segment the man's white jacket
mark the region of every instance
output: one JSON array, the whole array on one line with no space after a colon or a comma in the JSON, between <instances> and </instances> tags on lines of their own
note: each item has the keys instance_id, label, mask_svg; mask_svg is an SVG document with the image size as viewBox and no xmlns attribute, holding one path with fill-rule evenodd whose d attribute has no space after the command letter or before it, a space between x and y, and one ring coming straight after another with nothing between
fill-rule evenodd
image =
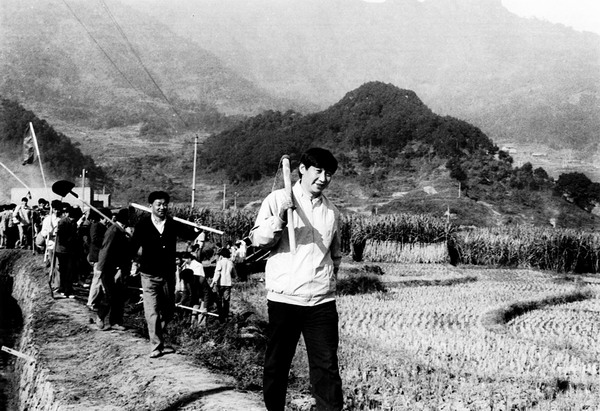
<instances>
[{"instance_id":1,"label":"man's white jacket","mask_svg":"<svg viewBox=\"0 0 600 411\"><path fill-rule=\"evenodd\" d=\"M341 260L339 221L339 211L323 194L313 200L297 181L292 190L295 208L293 212L293 224L297 247L293 255L290 251L288 232L284 222L279 218L281 207L286 198L284 190L277 190L268 195L263 202L259 211L255 225L251 232L250 237L254 246L272 249L266 267L266 285L268 300L303 306L312 306L335 300L337 273Z\"/></svg>"}]
</instances>

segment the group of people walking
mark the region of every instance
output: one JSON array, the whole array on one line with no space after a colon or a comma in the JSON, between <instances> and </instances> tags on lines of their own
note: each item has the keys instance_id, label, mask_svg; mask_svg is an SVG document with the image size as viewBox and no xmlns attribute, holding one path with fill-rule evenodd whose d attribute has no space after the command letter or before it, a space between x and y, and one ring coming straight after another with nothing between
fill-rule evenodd
<instances>
[{"instance_id":1,"label":"group of people walking","mask_svg":"<svg viewBox=\"0 0 600 411\"><path fill-rule=\"evenodd\" d=\"M0 248L21 248L19 249L31 248L34 246L36 237L40 232L43 219L47 216L50 210L50 205L48 201L42 198L38 200L38 205L29 206L29 197L22 197L20 204L0 204Z\"/></svg>"},{"instance_id":2,"label":"group of people walking","mask_svg":"<svg viewBox=\"0 0 600 411\"><path fill-rule=\"evenodd\" d=\"M124 307L132 284L141 285L144 311L152 348L151 357L156 358L173 349L166 343L165 334L167 323L173 319L176 303L192 310L200 317L208 313L210 302L217 306L217 315L222 322L226 321L229 314L229 305L232 276L235 277L235 268L228 258L229 249L220 250L214 276L206 279L203 266L192 253L176 253L180 226L168 216L169 195L161 190L150 193L148 200L152 210L132 226L129 209L123 208L113 213L108 209L92 209L86 214L78 207L56 200L52 201L42 220L32 245L35 249L44 254L44 260L49 268L49 282L54 298L75 298L74 286L89 288L86 306L94 312L95 322L100 330L124 330Z\"/></svg>"},{"instance_id":3,"label":"group of people walking","mask_svg":"<svg viewBox=\"0 0 600 411\"><path fill-rule=\"evenodd\" d=\"M248 239L253 246L271 250L265 269L268 315L267 341L263 379L264 402L268 410L284 411L285 406L289 372L300 336L304 339L308 357L311 387L317 410L341 410L343 406L342 382L340 377L337 354L339 339L335 289L341 258L339 225L339 211L323 193L330 183L339 163L329 150L319 148L311 148L302 154L298 169L299 179L290 192L282 189L272 192L263 201ZM166 339L166 327L173 317L176 303L202 313L206 312L211 289L216 291L222 321L228 314L231 289L231 278L235 276L235 266L230 248L225 247L219 250L213 279L206 279L203 266L197 259L202 253L203 235L185 254L176 254L178 225L168 214L170 198L165 191L155 191L149 194L150 213L143 216L130 230L128 209L119 210L110 221L91 212L89 222L87 262L94 268L87 305L98 313L97 322L101 330L123 329L123 309L126 279L130 276L140 276L144 311L151 346L150 357L155 358L174 351ZM78 238L78 213L74 208L52 202L52 208L41 224L40 231L45 238L46 248L53 251L49 261L58 263L57 292L68 297L72 295L73 271L77 260L72 239Z\"/></svg>"}]
</instances>

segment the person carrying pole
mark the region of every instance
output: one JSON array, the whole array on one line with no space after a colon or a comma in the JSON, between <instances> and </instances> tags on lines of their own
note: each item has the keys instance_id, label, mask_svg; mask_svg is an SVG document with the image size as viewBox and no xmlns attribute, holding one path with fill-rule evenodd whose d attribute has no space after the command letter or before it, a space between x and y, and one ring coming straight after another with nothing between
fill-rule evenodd
<instances>
[{"instance_id":1,"label":"person carrying pole","mask_svg":"<svg viewBox=\"0 0 600 411\"><path fill-rule=\"evenodd\" d=\"M124 208L118 211L115 220L120 227L113 225L106 230L95 269L100 273L100 279L104 292L105 302L98 307L97 325L101 331L111 330L124 331L123 319L126 289L126 279L130 272L131 264L131 256L129 252L129 239L124 228L128 227L129 215L128 209Z\"/></svg>"},{"instance_id":2,"label":"person carrying pole","mask_svg":"<svg viewBox=\"0 0 600 411\"><path fill-rule=\"evenodd\" d=\"M134 262L131 272L136 275L139 271L143 293L143 305L152 349L150 354L150 358L157 358L166 353L174 352L173 348L165 343L166 325L173 317L175 305L174 299L175 293L176 252L177 228L173 219L168 214L170 198L169 194L163 191L154 191L149 194L150 214L145 216L136 224L131 241L133 254L138 261Z\"/></svg>"},{"instance_id":3,"label":"person carrying pole","mask_svg":"<svg viewBox=\"0 0 600 411\"><path fill-rule=\"evenodd\" d=\"M277 190L268 195L263 201L250 236L253 246L271 249L267 263L265 285L267 290L268 318L269 319L263 381L263 392L266 408L270 411L283 411L285 407L289 371L300 335L305 339L309 364L311 389L318 410L341 410L343 406L342 383L339 372L337 352L339 339L338 320L335 297L337 274L341 259L339 228L339 211L323 193L330 183L339 163L330 151L320 148L311 148L302 155L298 169L300 178L291 191Z\"/></svg>"}]
</instances>

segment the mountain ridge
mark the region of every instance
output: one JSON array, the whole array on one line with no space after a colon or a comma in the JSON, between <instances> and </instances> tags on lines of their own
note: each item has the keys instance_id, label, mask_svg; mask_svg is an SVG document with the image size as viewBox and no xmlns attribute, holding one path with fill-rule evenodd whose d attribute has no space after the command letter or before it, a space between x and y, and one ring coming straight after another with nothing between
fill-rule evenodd
<instances>
[{"instance_id":1,"label":"mountain ridge","mask_svg":"<svg viewBox=\"0 0 600 411\"><path fill-rule=\"evenodd\" d=\"M193 126L210 130L232 124L226 117L255 114L267 108L292 106L302 108L298 104L273 97L227 67L211 52L204 50L192 41L175 35L163 24L148 18L119 3L112 2L106 10L87 2L70 0L68 9L63 3L50 0L38 1L27 0L21 1L6 0L1 4L3 9L0 28L2 51L0 55L0 91L5 97L17 99L25 104L43 104L54 109L56 116L75 121L95 119L97 128L134 123L146 119L162 122L175 130ZM163 90L170 102L162 97Z\"/></svg>"},{"instance_id":2,"label":"mountain ridge","mask_svg":"<svg viewBox=\"0 0 600 411\"><path fill-rule=\"evenodd\" d=\"M156 2L146 10L181 34L193 39L222 58L230 66L267 89L286 97L300 96L325 108L339 100L346 92L370 81L382 81L415 91L434 111L467 120L497 139L508 137L521 141L560 145L588 152L597 150L597 131L600 127L600 36L589 32L581 33L559 24L518 17L503 7L500 1L442 0L388 0L383 3L367 3L360 0L315 2L301 2L264 0L256 2L198 0L178 3L177 9L162 8ZM134 7L134 0L122 0Z\"/></svg>"}]
</instances>

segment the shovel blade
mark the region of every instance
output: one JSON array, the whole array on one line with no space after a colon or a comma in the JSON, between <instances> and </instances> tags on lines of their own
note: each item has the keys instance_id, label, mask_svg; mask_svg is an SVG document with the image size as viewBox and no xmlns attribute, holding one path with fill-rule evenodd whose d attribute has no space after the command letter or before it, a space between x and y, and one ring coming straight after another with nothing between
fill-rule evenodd
<instances>
[{"instance_id":1,"label":"shovel blade","mask_svg":"<svg viewBox=\"0 0 600 411\"><path fill-rule=\"evenodd\" d=\"M78 195L72 191L75 185L74 183L66 180L59 180L52 185L52 191L56 194L62 197L66 197L69 194L71 194L77 198L78 198Z\"/></svg>"}]
</instances>

